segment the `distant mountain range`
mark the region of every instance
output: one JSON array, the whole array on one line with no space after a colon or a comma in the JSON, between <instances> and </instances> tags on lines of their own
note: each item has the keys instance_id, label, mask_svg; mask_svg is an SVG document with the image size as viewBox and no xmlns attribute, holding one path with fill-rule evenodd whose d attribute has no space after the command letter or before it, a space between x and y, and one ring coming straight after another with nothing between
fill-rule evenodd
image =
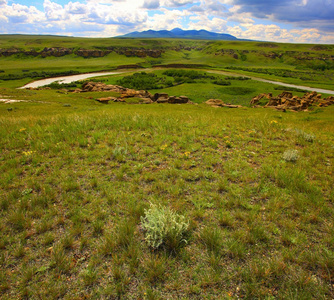
<instances>
[{"instance_id":1,"label":"distant mountain range","mask_svg":"<svg viewBox=\"0 0 334 300\"><path fill-rule=\"evenodd\" d=\"M157 31L151 30L140 32L134 32L123 35L117 38L171 38L186 39L209 40L240 40L235 37L231 35L227 34L223 34L211 32L204 30L183 30L179 28L176 28L170 31L166 30Z\"/></svg>"}]
</instances>

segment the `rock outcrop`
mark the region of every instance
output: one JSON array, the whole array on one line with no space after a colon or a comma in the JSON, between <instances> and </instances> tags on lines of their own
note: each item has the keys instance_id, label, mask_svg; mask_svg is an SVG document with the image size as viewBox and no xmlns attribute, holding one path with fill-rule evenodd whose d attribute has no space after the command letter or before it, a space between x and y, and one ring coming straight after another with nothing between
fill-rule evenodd
<instances>
[{"instance_id":1,"label":"rock outcrop","mask_svg":"<svg viewBox=\"0 0 334 300\"><path fill-rule=\"evenodd\" d=\"M284 111L288 110L299 111L306 111L311 106L327 107L334 104L334 96L330 96L322 99L321 95L316 92L312 92L306 93L303 97L293 96L291 92L286 92L286 91L273 98L272 93L266 94L261 94L255 97L251 100L250 105L254 107L259 107L260 101L265 98L269 100L264 107L269 107L274 108L278 110Z\"/></svg>"},{"instance_id":2,"label":"rock outcrop","mask_svg":"<svg viewBox=\"0 0 334 300\"><path fill-rule=\"evenodd\" d=\"M145 104L159 103L182 104L192 104L189 98L185 96L181 96L177 97L175 96L170 96L166 93L157 93L153 95L149 92L144 90L136 90L127 88L117 85L108 85L104 83L98 82L87 82L82 85L82 89L67 90L70 92L76 93L91 92L115 92L121 95L118 97L107 97L97 98L96 101L103 103L109 103L109 101L116 102L126 102L125 98L138 98L140 103Z\"/></svg>"},{"instance_id":3,"label":"rock outcrop","mask_svg":"<svg viewBox=\"0 0 334 300\"><path fill-rule=\"evenodd\" d=\"M98 98L95 100L101 103L108 104L110 100L111 101L114 101L118 98L112 97L101 97L103 98Z\"/></svg>"},{"instance_id":4,"label":"rock outcrop","mask_svg":"<svg viewBox=\"0 0 334 300\"><path fill-rule=\"evenodd\" d=\"M73 49L69 48L63 48L54 47L50 48L44 48L40 53L36 52L36 55L33 56L41 55L43 57L48 57L50 56L59 57L72 54L73 53Z\"/></svg>"},{"instance_id":5,"label":"rock outcrop","mask_svg":"<svg viewBox=\"0 0 334 300\"><path fill-rule=\"evenodd\" d=\"M211 106L214 107L220 107L235 108L239 108L243 106L237 105L227 104L222 101L223 100L217 99L210 99L204 103L206 103L206 104Z\"/></svg>"},{"instance_id":6,"label":"rock outcrop","mask_svg":"<svg viewBox=\"0 0 334 300\"><path fill-rule=\"evenodd\" d=\"M37 49L24 50L15 48L7 49L0 49L0 57L5 56L6 57L21 54L19 55L31 56L38 57L36 56L47 57L53 56L55 57L59 57L72 54L86 58L94 58L103 57L113 52L130 57L149 57L156 58L161 57L162 53L164 53L164 50L156 49L133 48L121 47L108 47L104 49L81 49L75 50L72 48L52 47L52 48L47 47L40 51L35 50Z\"/></svg>"},{"instance_id":7,"label":"rock outcrop","mask_svg":"<svg viewBox=\"0 0 334 300\"><path fill-rule=\"evenodd\" d=\"M188 97L184 96L174 97L176 96L172 96L168 98L168 103L173 104L179 104L190 103L190 101Z\"/></svg>"},{"instance_id":8,"label":"rock outcrop","mask_svg":"<svg viewBox=\"0 0 334 300\"><path fill-rule=\"evenodd\" d=\"M111 53L113 51L108 50L104 51L105 50L92 50L80 49L76 51L75 50L75 54L82 57L87 58L93 57L94 58L103 57Z\"/></svg>"},{"instance_id":9,"label":"rock outcrop","mask_svg":"<svg viewBox=\"0 0 334 300\"><path fill-rule=\"evenodd\" d=\"M168 101L169 95L165 93L158 93L154 94L154 95L152 99L154 102L161 103L168 103Z\"/></svg>"}]
</instances>

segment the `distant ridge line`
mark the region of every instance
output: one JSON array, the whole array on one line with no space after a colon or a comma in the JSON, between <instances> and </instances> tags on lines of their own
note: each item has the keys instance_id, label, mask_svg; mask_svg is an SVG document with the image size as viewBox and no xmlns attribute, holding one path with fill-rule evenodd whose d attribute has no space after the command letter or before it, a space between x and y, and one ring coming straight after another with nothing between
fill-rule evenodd
<instances>
[{"instance_id":1,"label":"distant ridge line","mask_svg":"<svg viewBox=\"0 0 334 300\"><path fill-rule=\"evenodd\" d=\"M170 31L166 30L162 30L158 31L150 30L140 32L136 31L123 35L115 37L118 38L169 38L186 39L209 40L224 40L233 41L241 40L229 34L221 33L210 32L206 30L183 30L179 28L175 28Z\"/></svg>"}]
</instances>

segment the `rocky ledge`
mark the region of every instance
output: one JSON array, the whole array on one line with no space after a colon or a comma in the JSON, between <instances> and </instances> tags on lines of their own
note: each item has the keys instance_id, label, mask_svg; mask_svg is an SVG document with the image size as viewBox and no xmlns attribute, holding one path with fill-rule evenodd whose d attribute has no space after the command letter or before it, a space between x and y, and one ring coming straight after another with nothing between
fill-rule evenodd
<instances>
[{"instance_id":1,"label":"rocky ledge","mask_svg":"<svg viewBox=\"0 0 334 300\"><path fill-rule=\"evenodd\" d=\"M163 50L157 50L137 48L117 47L111 47L104 49L79 49L54 47L51 48L47 47L42 50L38 51L35 49L27 50L23 50L15 48L9 49L0 49L0 57L2 56L6 57L14 55L32 56L35 57L39 56L44 57L48 57L52 56L55 57L59 57L72 54L86 58L94 58L103 57L113 52L130 57L150 57L157 58L162 56Z\"/></svg>"},{"instance_id":2,"label":"rocky ledge","mask_svg":"<svg viewBox=\"0 0 334 300\"><path fill-rule=\"evenodd\" d=\"M326 98L322 98L322 95L315 92L310 92L301 97L295 96L290 92L286 92L286 91L275 97L270 93L264 93L254 97L249 104L253 107L262 107L264 106L259 106L261 99L267 99L268 101L264 107L268 107L274 108L278 110L284 111L288 110L297 111L307 111L310 106L326 107L334 104L334 96L330 96Z\"/></svg>"},{"instance_id":3,"label":"rocky ledge","mask_svg":"<svg viewBox=\"0 0 334 300\"><path fill-rule=\"evenodd\" d=\"M235 108L239 108L243 106L239 105L235 105L228 103L226 103L219 99L209 99L209 100L205 102L208 106L209 105L213 107L220 107Z\"/></svg>"}]
</instances>

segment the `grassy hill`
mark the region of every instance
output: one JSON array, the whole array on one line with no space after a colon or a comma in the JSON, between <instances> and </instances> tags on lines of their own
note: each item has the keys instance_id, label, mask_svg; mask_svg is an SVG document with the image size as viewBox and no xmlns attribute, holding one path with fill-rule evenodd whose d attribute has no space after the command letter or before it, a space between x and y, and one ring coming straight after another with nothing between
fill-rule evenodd
<instances>
[{"instance_id":1,"label":"grassy hill","mask_svg":"<svg viewBox=\"0 0 334 300\"><path fill-rule=\"evenodd\" d=\"M333 271L333 155L333 107L308 113L285 113L262 109L216 109L201 105L197 106L100 104L90 98L89 92L86 96L53 94L49 91L29 91L39 102L0 104L1 174L0 195L1 238L0 243L1 261L0 290L4 298L141 298L145 299L186 298L236 298L323 299L333 297L332 277ZM168 238L157 251L148 245L142 222L152 204L159 205L185 217L188 226L183 239L187 242L180 244Z\"/></svg>"},{"instance_id":2,"label":"grassy hill","mask_svg":"<svg viewBox=\"0 0 334 300\"><path fill-rule=\"evenodd\" d=\"M334 295L333 281L334 267L333 184L334 106L324 108L316 107L307 112L283 112L261 108L213 108L206 105L179 105L163 104L141 105L119 103L101 104L93 99L105 96L106 92L70 93L61 89L39 90L21 90L15 89L31 79L23 78L0 81L0 99L17 99L25 102L0 103L0 294L3 299L37 298L46 299L303 299L332 299ZM70 69L82 72L112 68L132 60L143 66L181 62L209 64L211 69L231 66L232 59L241 68L255 53L248 55L246 61L215 54L220 49L232 49L233 44L186 41L173 41L182 45L199 45L201 50L166 50L160 58L132 57L112 53L100 58L83 58L73 54L61 57L31 57L20 55L0 58L4 74L28 74L34 71L64 72ZM185 93L199 103L210 95L218 96L219 89L230 88L225 95L237 103L244 103L257 91L279 93L274 86L249 80L232 80L229 86L216 85L208 76L190 82L151 91L166 91L171 94ZM61 41L68 41L67 47L78 47L85 39L57 37L1 37L1 47L28 47L41 38L40 48L64 46ZM109 43L127 43L123 40L104 39L87 40L86 48ZM287 62L275 60L268 68L298 70ZM175 77L163 74L166 70L155 69L154 74L174 83ZM258 55L258 64L251 62L251 68L265 68L264 57ZM128 74L102 78L110 83L116 83ZM255 43L241 43L243 50L263 48ZM305 51L314 45L296 45L296 51ZM146 41L172 47L170 41ZM289 81L296 80L274 73L276 77ZM282 52L289 45L278 44ZM328 53L333 50L313 50ZM119 96L111 91L107 96ZM327 71L313 74L331 74ZM250 94L241 94L255 88Z\"/></svg>"}]
</instances>

